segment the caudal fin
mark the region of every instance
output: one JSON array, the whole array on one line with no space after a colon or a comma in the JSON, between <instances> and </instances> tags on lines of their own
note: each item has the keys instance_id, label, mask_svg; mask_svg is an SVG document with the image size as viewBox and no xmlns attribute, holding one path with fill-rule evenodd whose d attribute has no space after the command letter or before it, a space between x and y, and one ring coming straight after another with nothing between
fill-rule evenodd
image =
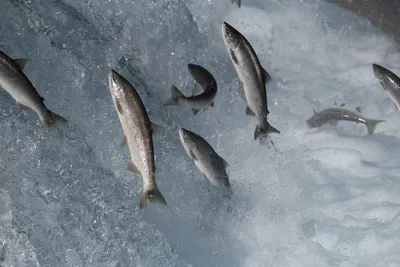
<instances>
[{"instance_id":1,"label":"caudal fin","mask_svg":"<svg viewBox=\"0 0 400 267\"><path fill-rule=\"evenodd\" d=\"M146 191L142 190L140 204L140 209L142 209L149 204L158 204L167 205L167 204L163 196L157 187L156 185L154 188Z\"/></svg>"},{"instance_id":2,"label":"caudal fin","mask_svg":"<svg viewBox=\"0 0 400 267\"><path fill-rule=\"evenodd\" d=\"M371 120L366 123L366 126L369 134L372 135L376 128L376 126L378 123L385 122L384 120Z\"/></svg>"},{"instance_id":3,"label":"caudal fin","mask_svg":"<svg viewBox=\"0 0 400 267\"><path fill-rule=\"evenodd\" d=\"M266 127L262 127L259 125L257 125L254 134L254 140L256 140L261 137L265 137L269 134L267 133L276 133L280 134L280 131L275 128L272 126L267 122L267 126Z\"/></svg>"},{"instance_id":4,"label":"caudal fin","mask_svg":"<svg viewBox=\"0 0 400 267\"><path fill-rule=\"evenodd\" d=\"M55 113L50 110L48 110L49 115L46 119L42 121L43 124L46 129L47 130L48 130L58 124L64 124L68 123L68 120L61 116Z\"/></svg>"},{"instance_id":5,"label":"caudal fin","mask_svg":"<svg viewBox=\"0 0 400 267\"><path fill-rule=\"evenodd\" d=\"M185 96L180 92L178 88L173 85L171 87L171 98L168 99L164 104L164 106L169 106L178 105L179 103L179 98L181 98Z\"/></svg>"}]
</instances>

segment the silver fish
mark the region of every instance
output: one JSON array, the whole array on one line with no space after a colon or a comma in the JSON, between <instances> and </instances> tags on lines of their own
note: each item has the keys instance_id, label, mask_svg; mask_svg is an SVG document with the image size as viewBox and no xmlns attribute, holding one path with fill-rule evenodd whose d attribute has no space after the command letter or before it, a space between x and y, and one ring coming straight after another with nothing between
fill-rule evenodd
<instances>
[{"instance_id":1,"label":"silver fish","mask_svg":"<svg viewBox=\"0 0 400 267\"><path fill-rule=\"evenodd\" d=\"M241 0L231 0L231 3L237 3L238 7L241 7Z\"/></svg>"},{"instance_id":2,"label":"silver fish","mask_svg":"<svg viewBox=\"0 0 400 267\"><path fill-rule=\"evenodd\" d=\"M337 106L330 108L325 109L317 113L313 108L314 115L309 119L306 122L310 128L316 128L328 123L335 125L341 120L344 121L350 121L358 123L362 123L366 125L369 135L373 134L377 124L386 121L382 120L377 120L364 117L360 112L360 108L357 108L355 111L344 108L342 103L342 106Z\"/></svg>"},{"instance_id":3,"label":"silver fish","mask_svg":"<svg viewBox=\"0 0 400 267\"><path fill-rule=\"evenodd\" d=\"M171 88L171 93L172 97L165 102L163 106L171 106L176 105L187 106L191 107L194 115L196 115L200 110L204 110L211 106L214 107L214 99L217 93L217 84L215 79L211 73L201 66L194 64L189 63L188 68L192 76L196 82L192 92L192 96L188 97L184 96L180 91L180 90L173 85Z\"/></svg>"},{"instance_id":4,"label":"silver fish","mask_svg":"<svg viewBox=\"0 0 400 267\"><path fill-rule=\"evenodd\" d=\"M387 93L392 101L395 105L397 109L400 109L400 78L395 74L389 70L377 64L373 64L373 69L375 77L379 80L380 83L383 88Z\"/></svg>"},{"instance_id":5,"label":"silver fish","mask_svg":"<svg viewBox=\"0 0 400 267\"><path fill-rule=\"evenodd\" d=\"M203 176L208 182L212 186L222 189L229 195L231 194L230 184L228 175L226 169L229 165L223 158L219 156L209 143L197 134L183 128L182 127L179 131L180 140L187 154L194 162L196 166Z\"/></svg>"},{"instance_id":6,"label":"silver fish","mask_svg":"<svg viewBox=\"0 0 400 267\"><path fill-rule=\"evenodd\" d=\"M44 98L39 95L35 88L27 77L22 71L28 61L27 59L13 59L8 56L4 52L0 51L0 87L8 92L9 95L14 98L18 107L23 108L28 108L36 112L39 118L46 130L53 126L58 122L67 123L67 120L61 116L53 112L46 107L43 102Z\"/></svg>"},{"instance_id":7,"label":"silver fish","mask_svg":"<svg viewBox=\"0 0 400 267\"><path fill-rule=\"evenodd\" d=\"M269 113L267 103L266 84L271 80L270 76L261 65L255 52L250 44L244 36L230 25L224 21L222 28L223 39L240 81L240 85L244 90L247 102L246 111L246 115L255 116L257 117L258 124L256 127L254 134L254 139L256 140L261 137L266 137L270 133L280 133L277 129L270 125L267 119Z\"/></svg>"},{"instance_id":8,"label":"silver fish","mask_svg":"<svg viewBox=\"0 0 400 267\"><path fill-rule=\"evenodd\" d=\"M131 156L131 160L128 164L128 170L141 174L143 183L140 204L140 209L151 203L157 203L166 205L166 201L156 185L155 178L155 163L153 141L152 136L159 128L159 126L151 122L141 99L134 87L130 84L128 80L112 69L109 75L109 85L112 98L123 129L124 135L122 145L127 145Z\"/></svg>"}]
</instances>

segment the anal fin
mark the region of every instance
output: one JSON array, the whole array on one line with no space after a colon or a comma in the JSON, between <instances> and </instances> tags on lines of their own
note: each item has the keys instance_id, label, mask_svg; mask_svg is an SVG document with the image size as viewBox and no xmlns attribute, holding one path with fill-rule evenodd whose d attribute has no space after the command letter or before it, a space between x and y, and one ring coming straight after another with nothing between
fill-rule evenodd
<instances>
[{"instance_id":1,"label":"anal fin","mask_svg":"<svg viewBox=\"0 0 400 267\"><path fill-rule=\"evenodd\" d=\"M235 55L233 51L230 49L229 48L229 52L233 62L237 65L238 65L238 60Z\"/></svg>"},{"instance_id":2,"label":"anal fin","mask_svg":"<svg viewBox=\"0 0 400 267\"><path fill-rule=\"evenodd\" d=\"M125 147L127 144L126 135L124 135L123 139L120 146L123 147Z\"/></svg>"},{"instance_id":3,"label":"anal fin","mask_svg":"<svg viewBox=\"0 0 400 267\"><path fill-rule=\"evenodd\" d=\"M192 108L193 115L195 115L201 110L198 109Z\"/></svg>"},{"instance_id":4,"label":"anal fin","mask_svg":"<svg viewBox=\"0 0 400 267\"><path fill-rule=\"evenodd\" d=\"M246 115L251 116L257 116L255 114L247 104L246 106Z\"/></svg>"},{"instance_id":5,"label":"anal fin","mask_svg":"<svg viewBox=\"0 0 400 267\"><path fill-rule=\"evenodd\" d=\"M387 90L382 81L380 81L380 83L382 87L386 92Z\"/></svg>"},{"instance_id":6,"label":"anal fin","mask_svg":"<svg viewBox=\"0 0 400 267\"><path fill-rule=\"evenodd\" d=\"M139 169L137 167L131 159L128 163L127 168L129 170L136 173L140 173Z\"/></svg>"},{"instance_id":7,"label":"anal fin","mask_svg":"<svg viewBox=\"0 0 400 267\"><path fill-rule=\"evenodd\" d=\"M29 110L29 107L26 106L18 102L16 102L17 107L25 110Z\"/></svg>"},{"instance_id":8,"label":"anal fin","mask_svg":"<svg viewBox=\"0 0 400 267\"><path fill-rule=\"evenodd\" d=\"M122 107L119 102L118 99L115 99L115 104L117 109L120 114L123 114L123 110Z\"/></svg>"}]
</instances>

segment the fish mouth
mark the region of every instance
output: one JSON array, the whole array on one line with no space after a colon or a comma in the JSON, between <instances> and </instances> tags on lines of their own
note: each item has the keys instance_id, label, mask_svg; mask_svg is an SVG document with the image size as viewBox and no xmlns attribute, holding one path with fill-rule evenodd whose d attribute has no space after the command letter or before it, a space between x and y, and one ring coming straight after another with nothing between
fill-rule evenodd
<instances>
[{"instance_id":1,"label":"fish mouth","mask_svg":"<svg viewBox=\"0 0 400 267\"><path fill-rule=\"evenodd\" d=\"M111 92L116 98L120 98L124 94L124 90L122 86L121 85L121 76L118 72L113 69L111 69L111 70L108 76L109 76L109 87Z\"/></svg>"},{"instance_id":2,"label":"fish mouth","mask_svg":"<svg viewBox=\"0 0 400 267\"><path fill-rule=\"evenodd\" d=\"M179 135L182 143L185 143L186 141L186 139L188 135L188 131L185 129L181 127L179 130Z\"/></svg>"},{"instance_id":3,"label":"fish mouth","mask_svg":"<svg viewBox=\"0 0 400 267\"><path fill-rule=\"evenodd\" d=\"M228 32L232 27L232 26L225 22L223 22L222 25L222 30L224 38L226 38L228 34Z\"/></svg>"},{"instance_id":4,"label":"fish mouth","mask_svg":"<svg viewBox=\"0 0 400 267\"><path fill-rule=\"evenodd\" d=\"M382 79L385 74L385 69L379 65L377 64L372 64L373 68L374 75L378 80L382 80Z\"/></svg>"},{"instance_id":5,"label":"fish mouth","mask_svg":"<svg viewBox=\"0 0 400 267\"><path fill-rule=\"evenodd\" d=\"M225 21L222 23L223 29L233 28L232 27L232 26L226 22Z\"/></svg>"},{"instance_id":6,"label":"fish mouth","mask_svg":"<svg viewBox=\"0 0 400 267\"><path fill-rule=\"evenodd\" d=\"M223 39L226 45L231 49L236 49L239 45L241 38L241 34L236 29L226 22L223 22L222 25L222 31Z\"/></svg>"},{"instance_id":7,"label":"fish mouth","mask_svg":"<svg viewBox=\"0 0 400 267\"><path fill-rule=\"evenodd\" d=\"M114 69L110 69L112 70L110 71L108 76L109 78L109 82L110 86L114 83L118 82L117 81L118 74Z\"/></svg>"},{"instance_id":8,"label":"fish mouth","mask_svg":"<svg viewBox=\"0 0 400 267\"><path fill-rule=\"evenodd\" d=\"M180 128L179 131L179 135L181 140L184 140L185 131L184 128Z\"/></svg>"}]
</instances>

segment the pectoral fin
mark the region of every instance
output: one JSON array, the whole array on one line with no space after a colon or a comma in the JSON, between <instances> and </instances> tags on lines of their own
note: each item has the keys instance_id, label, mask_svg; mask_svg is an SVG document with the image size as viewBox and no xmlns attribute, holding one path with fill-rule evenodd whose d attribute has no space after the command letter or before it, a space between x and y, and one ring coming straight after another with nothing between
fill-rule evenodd
<instances>
[{"instance_id":1,"label":"pectoral fin","mask_svg":"<svg viewBox=\"0 0 400 267\"><path fill-rule=\"evenodd\" d=\"M338 120L331 119L333 120L329 120L328 123L330 123L332 125L337 125L338 121Z\"/></svg>"},{"instance_id":2,"label":"pectoral fin","mask_svg":"<svg viewBox=\"0 0 400 267\"><path fill-rule=\"evenodd\" d=\"M17 58L12 60L20 67L21 71L22 70L24 69L26 65L29 60L30 59L21 58Z\"/></svg>"},{"instance_id":3,"label":"pectoral fin","mask_svg":"<svg viewBox=\"0 0 400 267\"><path fill-rule=\"evenodd\" d=\"M239 64L237 59L233 51L230 49L229 52L232 59L235 64Z\"/></svg>"},{"instance_id":4,"label":"pectoral fin","mask_svg":"<svg viewBox=\"0 0 400 267\"><path fill-rule=\"evenodd\" d=\"M248 105L246 105L246 115L251 116L256 116L254 112L252 111Z\"/></svg>"},{"instance_id":5,"label":"pectoral fin","mask_svg":"<svg viewBox=\"0 0 400 267\"><path fill-rule=\"evenodd\" d=\"M380 83L382 87L386 92L387 90L384 85L382 81L380 81Z\"/></svg>"},{"instance_id":6,"label":"pectoral fin","mask_svg":"<svg viewBox=\"0 0 400 267\"><path fill-rule=\"evenodd\" d=\"M190 158L196 161L197 161L197 157L196 156L193 152L194 151L190 150L189 151Z\"/></svg>"},{"instance_id":7,"label":"pectoral fin","mask_svg":"<svg viewBox=\"0 0 400 267\"><path fill-rule=\"evenodd\" d=\"M229 166L229 165L224 158L220 157L221 160L225 168L228 168Z\"/></svg>"}]
</instances>

